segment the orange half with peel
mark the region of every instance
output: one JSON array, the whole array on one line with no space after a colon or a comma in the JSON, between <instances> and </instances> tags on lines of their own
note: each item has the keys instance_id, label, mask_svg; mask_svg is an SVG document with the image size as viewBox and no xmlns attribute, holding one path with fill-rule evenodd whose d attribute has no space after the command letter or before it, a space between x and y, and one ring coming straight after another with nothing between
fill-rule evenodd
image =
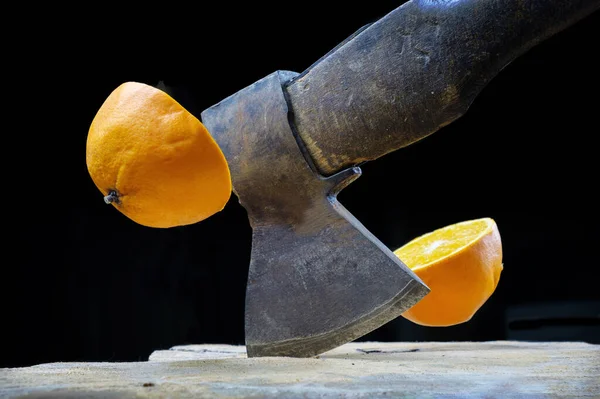
<instances>
[{"instance_id":1,"label":"orange half with peel","mask_svg":"<svg viewBox=\"0 0 600 399\"><path fill-rule=\"evenodd\" d=\"M394 251L395 255L407 265L431 290L426 296L401 316L419 325L443 327L455 325L469 321L495 291L503 268L501 236L495 221L491 218L481 218L461 222L444 227L416 238Z\"/></svg>"},{"instance_id":2,"label":"orange half with peel","mask_svg":"<svg viewBox=\"0 0 600 399\"><path fill-rule=\"evenodd\" d=\"M231 177L227 161L218 145L203 124L167 93L155 87L137 82L125 82L116 88L103 103L94 118L88 132L86 147L86 164L92 180L104 196L105 202L110 203L122 213L139 224L150 227L165 228L192 224L203 220L224 209L232 193Z\"/></svg>"}]
</instances>

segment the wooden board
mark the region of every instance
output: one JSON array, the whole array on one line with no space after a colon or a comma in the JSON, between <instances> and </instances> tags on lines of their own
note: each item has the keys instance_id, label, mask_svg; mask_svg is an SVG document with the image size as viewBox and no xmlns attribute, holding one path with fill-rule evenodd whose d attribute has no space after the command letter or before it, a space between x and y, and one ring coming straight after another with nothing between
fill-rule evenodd
<instances>
[{"instance_id":1,"label":"wooden board","mask_svg":"<svg viewBox=\"0 0 600 399\"><path fill-rule=\"evenodd\" d=\"M496 341L492 342L461 342L393 343L355 342L344 345L319 356L304 359L271 357L247 358L244 346L208 345L191 345L156 351L144 362L104 363L53 363L21 368L0 368L0 398L13 398L247 398L301 397L306 398L378 398L382 397L405 398L600 398L600 346L577 342L529 342Z\"/></svg>"}]
</instances>

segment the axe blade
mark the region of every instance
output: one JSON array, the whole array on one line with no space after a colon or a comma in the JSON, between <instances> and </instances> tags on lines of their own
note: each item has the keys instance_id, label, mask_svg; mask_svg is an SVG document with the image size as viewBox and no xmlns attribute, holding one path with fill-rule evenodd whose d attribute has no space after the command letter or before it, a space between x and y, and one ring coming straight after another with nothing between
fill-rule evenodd
<instances>
[{"instance_id":1,"label":"axe blade","mask_svg":"<svg viewBox=\"0 0 600 399\"><path fill-rule=\"evenodd\" d=\"M277 71L202 112L201 118L223 151L230 165L234 192L247 212L252 229L252 248L246 295L245 336L248 357L281 356L307 357L316 355L361 337L397 317L416 303L430 291L421 280L337 201L336 194L361 174L357 166L325 178L317 173L301 142L291 129L289 110L281 85L298 75L292 72Z\"/></svg>"}]
</instances>

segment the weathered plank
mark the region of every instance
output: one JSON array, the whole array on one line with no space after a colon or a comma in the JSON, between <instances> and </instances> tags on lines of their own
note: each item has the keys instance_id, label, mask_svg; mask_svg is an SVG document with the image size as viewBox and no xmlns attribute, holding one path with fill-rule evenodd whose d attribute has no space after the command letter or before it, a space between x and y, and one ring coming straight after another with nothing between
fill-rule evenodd
<instances>
[{"instance_id":1,"label":"weathered plank","mask_svg":"<svg viewBox=\"0 0 600 399\"><path fill-rule=\"evenodd\" d=\"M0 368L0 397L7 398L107 398L209 398L272 398L276 397L337 398L421 397L425 398L554 398L600 398L600 346L577 342L556 342L552 343L496 341L492 342L415 343L391 343L357 342L347 344L316 357L303 359L279 357L247 358L244 346L210 345L177 346L169 350L154 351L146 362L120 363L53 363L21 368Z\"/></svg>"}]
</instances>

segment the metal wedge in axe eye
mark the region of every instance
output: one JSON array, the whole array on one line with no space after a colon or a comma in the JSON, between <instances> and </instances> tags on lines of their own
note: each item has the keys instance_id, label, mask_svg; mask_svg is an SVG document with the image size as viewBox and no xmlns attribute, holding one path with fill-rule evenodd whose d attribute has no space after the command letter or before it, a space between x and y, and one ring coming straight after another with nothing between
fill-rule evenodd
<instances>
[{"instance_id":1,"label":"metal wedge in axe eye","mask_svg":"<svg viewBox=\"0 0 600 399\"><path fill-rule=\"evenodd\" d=\"M301 73L276 71L202 112L201 119L221 147L230 165L234 191L248 215L252 230L252 246L246 296L245 323L247 356L313 356L360 337L397 317L424 297L429 291L422 281L337 201L336 194L360 175L359 165L418 141L462 116L483 87L509 63L535 45L599 9L600 0L413 0L403 4L375 22L361 29Z\"/></svg>"}]
</instances>

